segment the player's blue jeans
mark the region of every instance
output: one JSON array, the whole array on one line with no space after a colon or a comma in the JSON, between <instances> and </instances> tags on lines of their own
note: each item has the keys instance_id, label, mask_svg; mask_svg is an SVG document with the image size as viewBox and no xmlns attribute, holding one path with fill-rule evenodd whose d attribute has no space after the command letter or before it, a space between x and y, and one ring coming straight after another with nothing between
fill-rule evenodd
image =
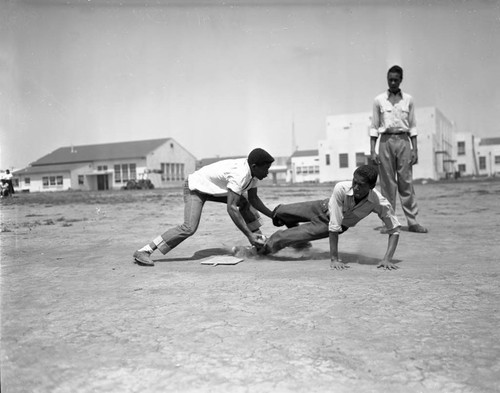
<instances>
[{"instance_id":1,"label":"player's blue jeans","mask_svg":"<svg viewBox=\"0 0 500 393\"><path fill-rule=\"evenodd\" d=\"M183 224L174 227L168 230L159 237L154 240L159 250L164 254L177 246L183 241L194 234L198 228L203 207L206 201L218 202L227 204L227 196L216 196L199 192L195 190L190 190L186 179L183 192L184 204L184 220ZM251 231L255 231L259 229L262 224L259 213L252 207L246 198L242 196L240 199L239 210L248 227Z\"/></svg>"},{"instance_id":2,"label":"player's blue jeans","mask_svg":"<svg viewBox=\"0 0 500 393\"><path fill-rule=\"evenodd\" d=\"M265 253L273 253L283 248L291 245L329 237L329 216L328 207L329 199L318 200L279 205L275 210L276 215L288 228L284 230L279 230L270 236L266 242Z\"/></svg>"}]
</instances>

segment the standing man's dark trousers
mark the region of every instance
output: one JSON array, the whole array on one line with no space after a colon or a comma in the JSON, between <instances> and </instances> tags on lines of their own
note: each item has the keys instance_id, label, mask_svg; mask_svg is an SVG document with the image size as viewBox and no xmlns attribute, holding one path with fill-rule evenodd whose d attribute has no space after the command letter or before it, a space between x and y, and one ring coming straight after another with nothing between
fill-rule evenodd
<instances>
[{"instance_id":1,"label":"standing man's dark trousers","mask_svg":"<svg viewBox=\"0 0 500 393\"><path fill-rule=\"evenodd\" d=\"M379 150L379 156L381 163L379 170L380 185L382 194L391 204L395 211L397 194L399 193L403 211L406 217L409 226L418 224L416 218L418 211L412 180L412 165L410 164L411 154L411 144L409 135L405 133L397 134L382 134L380 139Z\"/></svg>"}]
</instances>

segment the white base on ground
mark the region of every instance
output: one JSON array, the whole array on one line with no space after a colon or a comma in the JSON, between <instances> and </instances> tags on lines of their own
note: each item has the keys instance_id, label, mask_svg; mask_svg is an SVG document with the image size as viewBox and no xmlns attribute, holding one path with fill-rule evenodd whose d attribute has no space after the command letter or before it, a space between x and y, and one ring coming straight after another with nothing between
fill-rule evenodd
<instances>
[{"instance_id":1,"label":"white base on ground","mask_svg":"<svg viewBox=\"0 0 500 393\"><path fill-rule=\"evenodd\" d=\"M234 265L239 263L243 261L243 260L244 259L233 256L228 255L225 255L221 256L213 256L202 261L201 260L201 264L208 265L216 266L219 265Z\"/></svg>"}]
</instances>

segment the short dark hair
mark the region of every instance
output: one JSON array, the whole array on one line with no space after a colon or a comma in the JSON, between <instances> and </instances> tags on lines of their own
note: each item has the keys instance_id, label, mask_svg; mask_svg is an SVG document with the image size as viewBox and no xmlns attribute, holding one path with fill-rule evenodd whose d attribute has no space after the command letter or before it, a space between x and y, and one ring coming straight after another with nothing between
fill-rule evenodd
<instances>
[{"instance_id":1,"label":"short dark hair","mask_svg":"<svg viewBox=\"0 0 500 393\"><path fill-rule=\"evenodd\" d=\"M365 179L370 185L370 186L375 187L377 180L378 176L378 172L375 166L371 165L361 165L355 170L354 175L357 175Z\"/></svg>"},{"instance_id":2,"label":"short dark hair","mask_svg":"<svg viewBox=\"0 0 500 393\"><path fill-rule=\"evenodd\" d=\"M400 66L396 65L394 65L388 70L387 74L392 73L398 73L400 76L402 80L403 78L403 70Z\"/></svg>"},{"instance_id":3,"label":"short dark hair","mask_svg":"<svg viewBox=\"0 0 500 393\"><path fill-rule=\"evenodd\" d=\"M248 162L250 166L254 165L261 166L259 165L269 164L273 163L275 161L273 157L266 151L260 148L255 148L257 149L252 150L248 156Z\"/></svg>"}]
</instances>

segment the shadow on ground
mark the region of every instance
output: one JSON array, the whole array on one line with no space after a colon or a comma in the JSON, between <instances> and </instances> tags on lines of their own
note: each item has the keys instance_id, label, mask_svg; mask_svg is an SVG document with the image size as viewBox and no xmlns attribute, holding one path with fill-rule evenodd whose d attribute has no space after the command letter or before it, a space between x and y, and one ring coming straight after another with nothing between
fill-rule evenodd
<instances>
[{"instance_id":1,"label":"shadow on ground","mask_svg":"<svg viewBox=\"0 0 500 393\"><path fill-rule=\"evenodd\" d=\"M299 251L291 248L287 248L274 255L259 256L247 256L245 259L279 261L296 261L319 260L328 260L330 257L328 251L321 251L312 249L302 250ZM197 251L190 257L180 257L156 259L155 262L163 262L167 263L171 262L194 261L201 260L210 257L215 256L234 255L231 249L227 248L209 248ZM341 252L339 255L341 260L345 263L354 263L362 265L378 265L381 259L354 253L349 253ZM393 263L399 263L403 260L393 259Z\"/></svg>"}]
</instances>

